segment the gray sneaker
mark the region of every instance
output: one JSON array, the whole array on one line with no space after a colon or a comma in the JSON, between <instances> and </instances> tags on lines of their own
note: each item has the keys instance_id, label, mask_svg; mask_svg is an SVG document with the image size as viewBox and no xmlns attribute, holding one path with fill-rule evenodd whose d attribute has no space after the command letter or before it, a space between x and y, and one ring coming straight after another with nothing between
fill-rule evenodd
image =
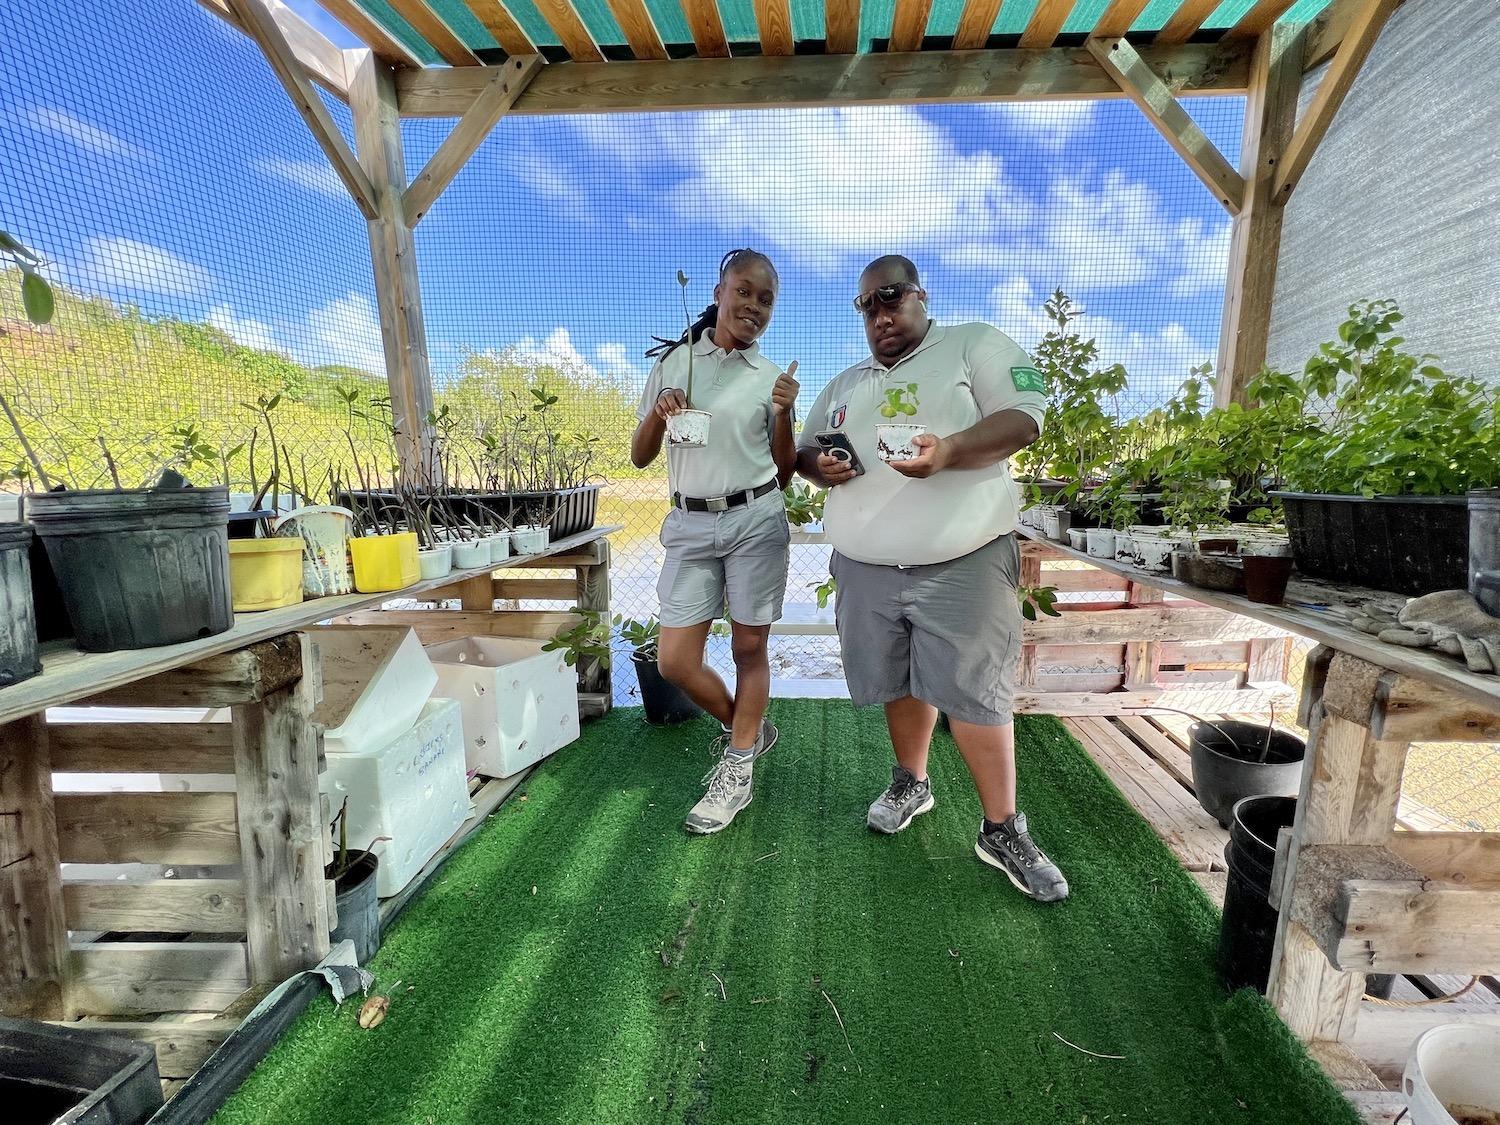
<instances>
[{"instance_id":1,"label":"gray sneaker","mask_svg":"<svg viewBox=\"0 0 1500 1125\"><path fill-rule=\"evenodd\" d=\"M929 811L936 806L929 779L917 780L913 774L898 764L893 767L893 780L891 786L877 798L868 810L867 825L873 830L887 834L894 834L904 829L916 816Z\"/></svg>"},{"instance_id":2,"label":"gray sneaker","mask_svg":"<svg viewBox=\"0 0 1500 1125\"><path fill-rule=\"evenodd\" d=\"M727 755L719 759L703 780L707 788L705 795L690 811L684 822L684 829L690 833L705 835L717 832L728 826L739 812L751 803L753 793L752 774L753 758L739 758Z\"/></svg>"},{"instance_id":3,"label":"gray sneaker","mask_svg":"<svg viewBox=\"0 0 1500 1125\"><path fill-rule=\"evenodd\" d=\"M779 738L779 730L768 719L763 721L760 734L755 747L754 757L758 758L770 750ZM729 753L732 747L732 736L730 731L721 729L721 733L715 737L710 746L711 752L717 756Z\"/></svg>"},{"instance_id":4,"label":"gray sneaker","mask_svg":"<svg viewBox=\"0 0 1500 1125\"><path fill-rule=\"evenodd\" d=\"M1040 902L1056 902L1068 898L1069 887L1058 867L1036 845L1029 835L1025 814L1016 813L987 834L982 821L974 851L983 862L1004 872L1019 891Z\"/></svg>"}]
</instances>

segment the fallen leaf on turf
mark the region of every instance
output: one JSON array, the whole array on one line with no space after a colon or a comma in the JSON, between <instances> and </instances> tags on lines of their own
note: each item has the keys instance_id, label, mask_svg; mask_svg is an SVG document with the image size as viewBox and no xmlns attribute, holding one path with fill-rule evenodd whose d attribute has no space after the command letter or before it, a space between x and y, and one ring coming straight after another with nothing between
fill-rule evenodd
<instances>
[{"instance_id":1,"label":"fallen leaf on turf","mask_svg":"<svg viewBox=\"0 0 1500 1125\"><path fill-rule=\"evenodd\" d=\"M663 989L659 996L660 1002L664 1004L676 1003L681 997L681 990L674 986Z\"/></svg>"},{"instance_id":2,"label":"fallen leaf on turf","mask_svg":"<svg viewBox=\"0 0 1500 1125\"><path fill-rule=\"evenodd\" d=\"M367 1030L375 1028L385 1019L390 1003L389 998L385 996L374 996L366 1000L359 1011L359 1024L362 1028Z\"/></svg>"}]
</instances>

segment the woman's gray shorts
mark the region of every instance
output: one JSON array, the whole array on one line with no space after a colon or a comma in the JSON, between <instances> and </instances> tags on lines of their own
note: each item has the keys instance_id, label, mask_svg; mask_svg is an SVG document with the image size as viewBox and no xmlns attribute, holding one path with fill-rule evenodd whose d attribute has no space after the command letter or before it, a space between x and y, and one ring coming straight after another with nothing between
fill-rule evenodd
<instances>
[{"instance_id":1,"label":"woman's gray shorts","mask_svg":"<svg viewBox=\"0 0 1500 1125\"><path fill-rule=\"evenodd\" d=\"M666 551L658 586L660 624L670 627L685 627L720 618L727 607L730 620L745 625L768 625L781 618L788 572L790 532L781 491L775 489L745 505L720 513L692 512L672 508L663 524L659 540Z\"/></svg>"},{"instance_id":2,"label":"woman's gray shorts","mask_svg":"<svg viewBox=\"0 0 1500 1125\"><path fill-rule=\"evenodd\" d=\"M952 718L978 725L1002 725L1011 721L1015 679L1022 642L1022 623L1016 590L1020 557L1016 536L1009 533L967 555L946 562L906 568L858 562L834 552L829 569L837 584L836 617L846 677L852 700L858 705L881 704L911 696L933 705Z\"/></svg>"}]
</instances>

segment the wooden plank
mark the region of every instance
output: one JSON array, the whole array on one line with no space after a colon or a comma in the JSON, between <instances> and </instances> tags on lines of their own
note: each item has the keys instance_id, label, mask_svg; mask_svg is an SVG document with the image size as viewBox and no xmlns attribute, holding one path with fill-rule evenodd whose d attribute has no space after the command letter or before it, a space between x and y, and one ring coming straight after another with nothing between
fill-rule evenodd
<instances>
[{"instance_id":1,"label":"wooden plank","mask_svg":"<svg viewBox=\"0 0 1500 1125\"><path fill-rule=\"evenodd\" d=\"M1127 582L1119 576L1095 569L1084 569L1068 570L1043 567L1041 574L1041 583L1055 588L1058 592L1117 591L1120 595L1120 600L1124 600ZM1064 608L1074 603L1063 603Z\"/></svg>"},{"instance_id":2,"label":"wooden plank","mask_svg":"<svg viewBox=\"0 0 1500 1125\"><path fill-rule=\"evenodd\" d=\"M487 68L490 78L489 87L481 93L402 194L401 208L408 228L414 228L427 213L544 65L541 55L512 56L502 66ZM550 0L565 5L572 11L566 0ZM594 56L602 57L594 46Z\"/></svg>"},{"instance_id":3,"label":"wooden plank","mask_svg":"<svg viewBox=\"0 0 1500 1125\"><path fill-rule=\"evenodd\" d=\"M346 100L348 83L342 50L294 11L278 0L267 0L267 7L292 49L294 55L308 77L336 96ZM201 5L242 32L243 27L226 0L200 0Z\"/></svg>"},{"instance_id":4,"label":"wooden plank","mask_svg":"<svg viewBox=\"0 0 1500 1125\"><path fill-rule=\"evenodd\" d=\"M577 579L517 579L495 578L492 583L492 595L494 599L515 600L563 600L574 602L578 596Z\"/></svg>"},{"instance_id":5,"label":"wooden plank","mask_svg":"<svg viewBox=\"0 0 1500 1125\"><path fill-rule=\"evenodd\" d=\"M1429 742L1477 741L1481 742L1500 741L1500 709L1481 705L1446 691L1430 682L1388 672L1377 685L1370 722L1372 731L1379 737L1396 741Z\"/></svg>"},{"instance_id":6,"label":"wooden plank","mask_svg":"<svg viewBox=\"0 0 1500 1125\"><path fill-rule=\"evenodd\" d=\"M606 625L610 622L611 594L609 543L602 543L603 555L599 564L578 568L572 596L579 610L597 613ZM580 690L587 693L612 698L610 666L593 657L585 657L579 661L577 668Z\"/></svg>"},{"instance_id":7,"label":"wooden plank","mask_svg":"<svg viewBox=\"0 0 1500 1125\"><path fill-rule=\"evenodd\" d=\"M1002 0L966 0L951 44L954 50L980 49L985 47L990 36L1001 7Z\"/></svg>"},{"instance_id":8,"label":"wooden plank","mask_svg":"<svg viewBox=\"0 0 1500 1125\"><path fill-rule=\"evenodd\" d=\"M245 945L238 943L182 942L178 943L120 942L75 947L71 954L71 993L73 1006L84 1015L138 1015L198 1011L219 1012L236 1000L249 986Z\"/></svg>"},{"instance_id":9,"label":"wooden plank","mask_svg":"<svg viewBox=\"0 0 1500 1125\"><path fill-rule=\"evenodd\" d=\"M1307 47L1303 62L1304 71L1309 71L1326 62L1335 55L1366 0L1333 0L1317 16L1308 29ZM1406 0L1398 0L1398 6Z\"/></svg>"},{"instance_id":10,"label":"wooden plank","mask_svg":"<svg viewBox=\"0 0 1500 1125\"><path fill-rule=\"evenodd\" d=\"M1225 34L1231 38L1255 38L1269 31L1274 24L1292 7L1296 0L1257 0Z\"/></svg>"},{"instance_id":11,"label":"wooden plank","mask_svg":"<svg viewBox=\"0 0 1500 1125\"><path fill-rule=\"evenodd\" d=\"M855 54L859 44L860 0L825 0L826 48L830 54Z\"/></svg>"},{"instance_id":12,"label":"wooden plank","mask_svg":"<svg viewBox=\"0 0 1500 1125\"><path fill-rule=\"evenodd\" d=\"M463 611L488 612L494 608L495 594L495 579L487 575L482 575L470 579L442 591L434 591L434 598L444 600L456 596L460 602Z\"/></svg>"},{"instance_id":13,"label":"wooden plank","mask_svg":"<svg viewBox=\"0 0 1500 1125\"><path fill-rule=\"evenodd\" d=\"M571 611L505 611L470 613L455 611L388 610L384 611L365 611L342 616L335 622L341 624L364 625L373 624L414 628L424 646L469 636L498 636L542 640L548 640L577 623L578 617Z\"/></svg>"},{"instance_id":14,"label":"wooden plank","mask_svg":"<svg viewBox=\"0 0 1500 1125\"><path fill-rule=\"evenodd\" d=\"M7 1015L46 1019L62 1018L66 1013L67 930L59 877L57 834L46 728L38 716L0 726L0 1007Z\"/></svg>"},{"instance_id":15,"label":"wooden plank","mask_svg":"<svg viewBox=\"0 0 1500 1125\"><path fill-rule=\"evenodd\" d=\"M1175 780L1189 792L1196 792L1193 781L1190 755L1180 746L1167 736L1147 718L1138 716L1123 716L1113 721L1125 732Z\"/></svg>"},{"instance_id":16,"label":"wooden plank","mask_svg":"<svg viewBox=\"0 0 1500 1125\"><path fill-rule=\"evenodd\" d=\"M1074 6L1075 0L1039 0L1027 25L1021 35L1018 46L1023 49L1047 49L1052 47Z\"/></svg>"},{"instance_id":17,"label":"wooden plank","mask_svg":"<svg viewBox=\"0 0 1500 1125\"><path fill-rule=\"evenodd\" d=\"M424 64L408 47L367 14L356 0L319 0L322 7L372 51L376 58L388 66L420 69Z\"/></svg>"},{"instance_id":18,"label":"wooden plank","mask_svg":"<svg viewBox=\"0 0 1500 1125\"><path fill-rule=\"evenodd\" d=\"M1121 37L1127 34L1150 0L1113 0L1096 22L1091 34L1100 37Z\"/></svg>"},{"instance_id":19,"label":"wooden plank","mask_svg":"<svg viewBox=\"0 0 1500 1125\"><path fill-rule=\"evenodd\" d=\"M791 56L794 50L794 41L792 17L788 0L754 0L753 6L763 56Z\"/></svg>"},{"instance_id":20,"label":"wooden plank","mask_svg":"<svg viewBox=\"0 0 1500 1125\"><path fill-rule=\"evenodd\" d=\"M445 62L454 67L482 66L481 61L426 0L387 0L391 7L411 25Z\"/></svg>"},{"instance_id":21,"label":"wooden plank","mask_svg":"<svg viewBox=\"0 0 1500 1125\"><path fill-rule=\"evenodd\" d=\"M1219 6L1220 0L1183 0L1157 34L1154 41L1159 44L1176 44L1185 42L1197 32L1210 14Z\"/></svg>"},{"instance_id":22,"label":"wooden plank","mask_svg":"<svg viewBox=\"0 0 1500 1125\"><path fill-rule=\"evenodd\" d=\"M272 69L361 212L368 220L376 215L374 189L321 99L311 85L283 31L262 0L227 0L243 28L258 44Z\"/></svg>"},{"instance_id":23,"label":"wooden plank","mask_svg":"<svg viewBox=\"0 0 1500 1125\"><path fill-rule=\"evenodd\" d=\"M649 11L643 0L609 0L609 7L637 59L650 60L665 60L669 57Z\"/></svg>"},{"instance_id":24,"label":"wooden plank","mask_svg":"<svg viewBox=\"0 0 1500 1125\"><path fill-rule=\"evenodd\" d=\"M330 924L324 874L325 830L319 791L322 737L310 720L316 702L306 691L285 689L259 703L235 707L233 716L237 808L241 868L246 898L246 932L250 977L253 983L273 985L318 962L328 953Z\"/></svg>"},{"instance_id":25,"label":"wooden plank","mask_svg":"<svg viewBox=\"0 0 1500 1125\"><path fill-rule=\"evenodd\" d=\"M1195 871L1188 872L1199 885L1216 908L1222 910L1224 901L1227 891L1227 880L1228 876L1226 871Z\"/></svg>"},{"instance_id":26,"label":"wooden plank","mask_svg":"<svg viewBox=\"0 0 1500 1125\"><path fill-rule=\"evenodd\" d=\"M1160 642L1148 640L1131 640L1126 643L1124 654L1125 676L1124 680L1126 688L1134 690L1145 690L1157 685L1160 666L1163 662ZM1129 581L1126 590L1126 600L1132 606L1162 604L1165 599L1164 593L1160 588Z\"/></svg>"},{"instance_id":27,"label":"wooden plank","mask_svg":"<svg viewBox=\"0 0 1500 1125\"><path fill-rule=\"evenodd\" d=\"M1156 642L1160 651L1160 663L1166 665L1223 664L1238 664L1242 666L1246 663L1248 646L1260 643L1281 644L1279 640L1263 641L1237 641L1220 643L1210 642L1178 642L1168 641Z\"/></svg>"},{"instance_id":28,"label":"wooden plank","mask_svg":"<svg viewBox=\"0 0 1500 1125\"><path fill-rule=\"evenodd\" d=\"M220 654L183 667L175 668L112 690L89 696L82 703L87 706L178 708L214 708L256 700L293 682L301 675L298 640L291 634L255 643L238 651Z\"/></svg>"},{"instance_id":29,"label":"wooden plank","mask_svg":"<svg viewBox=\"0 0 1500 1125\"><path fill-rule=\"evenodd\" d=\"M122 1035L150 1044L155 1048L158 1073L164 1079L185 1079L191 1077L238 1026L238 1021L231 1019L200 1019L192 1020L163 1018L155 1020L107 1020L87 1019L66 1025L74 1029L93 1030L112 1035Z\"/></svg>"},{"instance_id":30,"label":"wooden plank","mask_svg":"<svg viewBox=\"0 0 1500 1125\"><path fill-rule=\"evenodd\" d=\"M1288 678L1292 646L1291 638L1275 639L1262 639L1250 640L1246 657L1246 682L1252 684L1285 684Z\"/></svg>"},{"instance_id":31,"label":"wooden plank","mask_svg":"<svg viewBox=\"0 0 1500 1125\"><path fill-rule=\"evenodd\" d=\"M699 59L717 59L728 58L730 53L721 18L715 0L680 0ZM608 64L613 67L620 64Z\"/></svg>"},{"instance_id":32,"label":"wooden plank","mask_svg":"<svg viewBox=\"0 0 1500 1125\"><path fill-rule=\"evenodd\" d=\"M233 793L93 793L73 795L59 794L55 799L59 859L72 863L237 864L241 859Z\"/></svg>"},{"instance_id":33,"label":"wooden plank","mask_svg":"<svg viewBox=\"0 0 1500 1125\"><path fill-rule=\"evenodd\" d=\"M1038 667L1061 664L1073 668L1118 670L1122 664L1125 645L1115 644L1050 644L1035 646Z\"/></svg>"},{"instance_id":34,"label":"wooden plank","mask_svg":"<svg viewBox=\"0 0 1500 1125\"><path fill-rule=\"evenodd\" d=\"M537 53L537 49L530 38L501 0L466 0L470 9L505 52L510 55L529 55Z\"/></svg>"},{"instance_id":35,"label":"wooden plank","mask_svg":"<svg viewBox=\"0 0 1500 1125\"><path fill-rule=\"evenodd\" d=\"M933 0L896 0L888 48L889 52L914 52L919 50L926 31Z\"/></svg>"},{"instance_id":36,"label":"wooden plank","mask_svg":"<svg viewBox=\"0 0 1500 1125\"><path fill-rule=\"evenodd\" d=\"M1428 880L1391 881L1377 880L1348 880L1343 883L1334 915L1345 923L1333 957L1340 968L1379 973L1429 972L1475 974L1500 971L1500 888L1450 885Z\"/></svg>"},{"instance_id":37,"label":"wooden plank","mask_svg":"<svg viewBox=\"0 0 1500 1125\"><path fill-rule=\"evenodd\" d=\"M1090 38L1086 46L1103 69L1110 74L1167 142L1230 214L1240 213L1246 182L1177 101L1172 92L1151 70L1133 46L1124 38L1108 39Z\"/></svg>"},{"instance_id":38,"label":"wooden plank","mask_svg":"<svg viewBox=\"0 0 1500 1125\"><path fill-rule=\"evenodd\" d=\"M58 723L48 726L54 772L95 773L188 773L221 774L233 772L230 726L223 723Z\"/></svg>"},{"instance_id":39,"label":"wooden plank","mask_svg":"<svg viewBox=\"0 0 1500 1125\"><path fill-rule=\"evenodd\" d=\"M1117 643L1146 640L1207 641L1247 640L1260 636L1282 636L1283 630L1217 608L1158 605L1087 611L1067 612L1057 618L1045 617L1024 626L1026 640L1033 643L1068 642L1084 644Z\"/></svg>"},{"instance_id":40,"label":"wooden plank","mask_svg":"<svg viewBox=\"0 0 1500 1125\"><path fill-rule=\"evenodd\" d=\"M1225 689L1215 684L1196 687L1177 687L1140 691L1123 690L1105 693L1052 693L1017 690L1014 707L1018 713L1050 714L1064 716L1109 717L1122 715L1148 713L1163 708L1216 712L1225 709L1268 710L1273 703L1285 704L1290 696L1285 692L1274 693L1249 689Z\"/></svg>"},{"instance_id":41,"label":"wooden plank","mask_svg":"<svg viewBox=\"0 0 1500 1125\"><path fill-rule=\"evenodd\" d=\"M1273 195L1275 202L1284 204L1296 187L1360 71L1398 0L1367 0L1356 13L1338 51L1319 84L1313 99L1286 145L1276 171Z\"/></svg>"},{"instance_id":42,"label":"wooden plank","mask_svg":"<svg viewBox=\"0 0 1500 1125\"><path fill-rule=\"evenodd\" d=\"M536 0L536 8L573 60L580 62L597 62L604 60L596 42L570 0Z\"/></svg>"},{"instance_id":43,"label":"wooden plank","mask_svg":"<svg viewBox=\"0 0 1500 1125\"><path fill-rule=\"evenodd\" d=\"M158 931L192 933L245 933L245 890L241 880L207 879L156 879L143 881L81 881L62 884L68 928L77 931Z\"/></svg>"},{"instance_id":44,"label":"wooden plank","mask_svg":"<svg viewBox=\"0 0 1500 1125\"><path fill-rule=\"evenodd\" d=\"M1086 49L1080 47L1038 52L1016 50L888 52L845 58L837 54L784 57L711 58L582 64L546 68L511 109L512 114L544 114L814 107L833 105L921 104L1124 97L1116 84L1102 72ZM1177 95L1244 93L1248 76L1249 46L1238 43L1141 48L1141 56ZM429 68L396 73L402 116L461 116L485 82L482 71Z\"/></svg>"},{"instance_id":45,"label":"wooden plank","mask_svg":"<svg viewBox=\"0 0 1500 1125\"><path fill-rule=\"evenodd\" d=\"M578 699L579 718L584 721L600 717L612 710L612 695L607 692L580 692Z\"/></svg>"},{"instance_id":46,"label":"wooden plank","mask_svg":"<svg viewBox=\"0 0 1500 1125\"><path fill-rule=\"evenodd\" d=\"M1500 833L1453 832L1443 831L1402 831L1391 834L1387 846L1428 877L1461 886L1500 880Z\"/></svg>"},{"instance_id":47,"label":"wooden plank","mask_svg":"<svg viewBox=\"0 0 1500 1125\"><path fill-rule=\"evenodd\" d=\"M1342 1091L1384 1091L1384 1084L1365 1062L1345 1044L1327 1041L1316 1041L1308 1046L1308 1053L1319 1065L1332 1082Z\"/></svg>"}]
</instances>

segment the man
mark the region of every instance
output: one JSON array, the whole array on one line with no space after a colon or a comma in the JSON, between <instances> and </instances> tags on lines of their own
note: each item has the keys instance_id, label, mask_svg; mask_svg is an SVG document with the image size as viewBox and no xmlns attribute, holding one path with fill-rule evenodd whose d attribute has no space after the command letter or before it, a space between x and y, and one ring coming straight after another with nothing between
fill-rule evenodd
<instances>
[{"instance_id":1,"label":"man","mask_svg":"<svg viewBox=\"0 0 1500 1125\"><path fill-rule=\"evenodd\" d=\"M829 491L823 523L834 551L829 570L837 585L836 619L851 697L857 705L883 703L896 758L892 784L869 808L867 824L876 831L893 835L936 803L926 770L931 736L940 710L948 716L954 738L974 780L984 812L975 849L981 860L1005 873L1020 891L1044 903L1063 900L1069 889L1059 869L1034 843L1016 806L1012 698L1022 636L1018 597L1017 491L1009 473L1008 458L1037 439L1045 408L1044 382L1023 350L993 327L978 322L941 328L930 319L916 267L905 257L888 254L865 268L854 303L864 320L871 356L832 379L809 412L798 446L798 472ZM913 418L931 431L915 438L916 458L885 464L876 458L876 431L886 391L916 383L918 408ZM813 435L822 430L842 430L852 442L865 473L820 451Z\"/></svg>"}]
</instances>

